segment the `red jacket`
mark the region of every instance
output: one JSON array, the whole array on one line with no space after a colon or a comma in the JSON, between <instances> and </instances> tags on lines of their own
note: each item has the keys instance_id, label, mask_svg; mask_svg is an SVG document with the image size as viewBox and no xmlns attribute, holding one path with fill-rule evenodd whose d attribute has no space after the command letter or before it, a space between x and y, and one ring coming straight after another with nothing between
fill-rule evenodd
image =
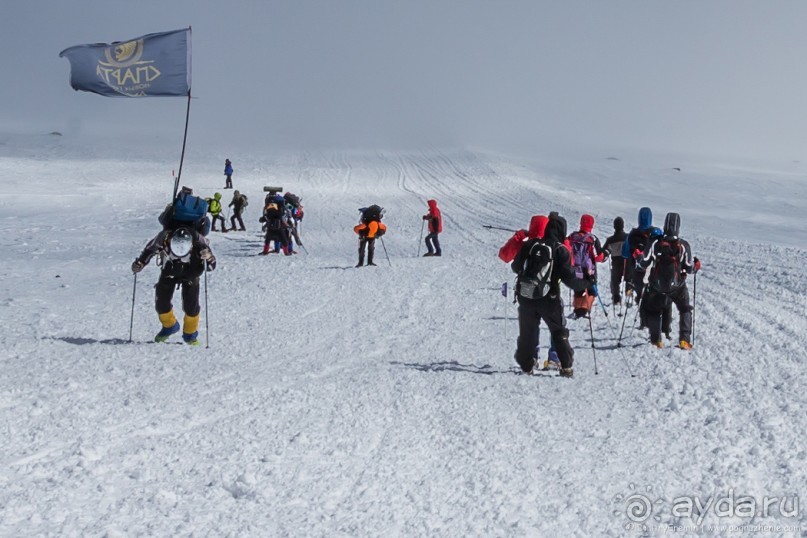
<instances>
[{"instance_id":1,"label":"red jacket","mask_svg":"<svg viewBox=\"0 0 807 538\"><path fill-rule=\"evenodd\" d=\"M541 215L537 215L532 217L528 231L520 230L515 233L499 251L498 257L506 263L512 262L527 239L539 238L543 238L544 232L548 222L548 217Z\"/></svg>"},{"instance_id":2,"label":"red jacket","mask_svg":"<svg viewBox=\"0 0 807 538\"><path fill-rule=\"evenodd\" d=\"M437 205L436 200L428 200L427 203L429 207L429 211L428 214L423 216L423 220L428 220L430 233L442 233L442 220L441 213Z\"/></svg>"}]
</instances>

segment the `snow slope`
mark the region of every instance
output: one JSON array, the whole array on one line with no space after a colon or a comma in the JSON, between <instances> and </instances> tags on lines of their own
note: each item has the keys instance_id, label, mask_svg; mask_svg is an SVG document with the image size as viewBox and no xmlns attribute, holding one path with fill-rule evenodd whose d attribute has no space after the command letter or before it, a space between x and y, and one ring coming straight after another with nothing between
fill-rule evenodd
<instances>
[{"instance_id":1,"label":"snow slope","mask_svg":"<svg viewBox=\"0 0 807 538\"><path fill-rule=\"evenodd\" d=\"M762 168L729 163L622 160L530 161L476 151L447 151L233 155L235 187L250 195L246 233L211 235L219 266L208 278L210 349L149 342L160 327L152 306L157 269L150 265L137 279L133 343L127 343L133 283L129 265L158 227L156 217L170 193L175 148L115 147L113 141L82 142L53 137L1 137L0 299L0 535L414 536L637 536L626 513L629 495L643 495L653 503L646 534L662 535L660 524L695 525L693 520L671 515L675 498L724 495L789 498L807 493L806 305L803 167L798 163ZM672 209L682 214L682 232L705 265L698 277L695 350L652 349L627 321L628 347L616 349L613 328L599 310L593 319L599 372L595 377L587 323L569 321L576 354L575 380L514 375L515 309L498 291L513 276L495 253L510 234L482 229L483 224L522 228L532 214L560 210L573 225L584 211L595 214L603 241L618 213L633 227L637 208L651 205L659 222ZM257 221L264 184L278 184L303 196L307 214L301 233L310 255L261 257ZM387 208L389 266L380 247L377 267L356 269L355 209L374 202ZM754 536L806 536L807 521L802 508L796 515L720 518L709 512L698 527L677 535L743 535L707 524L772 525ZM182 181L208 196L223 186L223 154L190 151ZM421 222L428 198L438 199L445 219L443 258L416 258ZM675 195L647 184L673 176L680 183Z\"/></svg>"}]
</instances>

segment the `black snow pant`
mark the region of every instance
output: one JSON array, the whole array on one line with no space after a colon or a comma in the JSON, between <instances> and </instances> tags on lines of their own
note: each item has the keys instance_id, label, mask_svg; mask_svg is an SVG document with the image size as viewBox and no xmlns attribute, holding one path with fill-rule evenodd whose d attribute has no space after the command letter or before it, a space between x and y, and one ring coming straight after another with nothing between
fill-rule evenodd
<instances>
[{"instance_id":1,"label":"black snow pant","mask_svg":"<svg viewBox=\"0 0 807 538\"><path fill-rule=\"evenodd\" d=\"M197 316L200 312L199 296L200 288L199 278L197 277L190 280L179 279L162 273L155 287L155 303L157 314L164 314L169 312L173 309L172 300L175 290L178 285L182 287L182 300L184 313L188 316Z\"/></svg>"},{"instance_id":2,"label":"black snow pant","mask_svg":"<svg viewBox=\"0 0 807 538\"><path fill-rule=\"evenodd\" d=\"M371 238L360 236L359 241L358 254L359 252L359 260L357 266L361 266L364 264L365 254L364 255L365 244L367 248L367 265L373 265L374 251L375 238Z\"/></svg>"},{"instance_id":3,"label":"black snow pant","mask_svg":"<svg viewBox=\"0 0 807 538\"><path fill-rule=\"evenodd\" d=\"M231 216L230 221L231 219L231 227L234 231L236 228L236 220L239 224L240 230L243 231L245 230L245 226L240 213L235 213L235 214Z\"/></svg>"},{"instance_id":4,"label":"black snow pant","mask_svg":"<svg viewBox=\"0 0 807 538\"><path fill-rule=\"evenodd\" d=\"M554 298L531 299L518 297L519 334L515 356L516 361L524 372L531 371L535 363L535 349L538 342L538 330L541 319L546 323L551 335L551 339L563 368L570 368L573 364L574 352L568 340L569 332L565 325L562 301L559 296Z\"/></svg>"},{"instance_id":5,"label":"black snow pant","mask_svg":"<svg viewBox=\"0 0 807 538\"><path fill-rule=\"evenodd\" d=\"M221 214L215 214L217 215L213 215L212 222L212 231L217 231L216 228L216 224L219 219L221 221L221 225L222 231L227 231L226 228L226 222L224 218Z\"/></svg>"},{"instance_id":6,"label":"black snow pant","mask_svg":"<svg viewBox=\"0 0 807 538\"><path fill-rule=\"evenodd\" d=\"M662 293L649 289L642 303L642 308L645 318L645 323L649 330L651 343L661 342L662 328L667 329L663 332L670 332L671 312L671 303L677 307L679 314L679 339L691 343L692 321L692 309L687 286L684 284L679 288L667 294Z\"/></svg>"},{"instance_id":7,"label":"black snow pant","mask_svg":"<svg viewBox=\"0 0 807 538\"><path fill-rule=\"evenodd\" d=\"M621 283L623 278L625 267L625 258L613 256L611 260L611 270L610 289L612 297L612 301L615 305L621 303Z\"/></svg>"},{"instance_id":8,"label":"black snow pant","mask_svg":"<svg viewBox=\"0 0 807 538\"><path fill-rule=\"evenodd\" d=\"M227 189L232 189L233 187L231 174L227 174L229 175L226 175L226 184L224 188Z\"/></svg>"},{"instance_id":9,"label":"black snow pant","mask_svg":"<svg viewBox=\"0 0 807 538\"><path fill-rule=\"evenodd\" d=\"M267 230L265 236L265 251L269 246L271 241L274 241L274 249L277 253L281 247L286 254L289 246L289 235L287 229L279 229L277 230Z\"/></svg>"},{"instance_id":10,"label":"black snow pant","mask_svg":"<svg viewBox=\"0 0 807 538\"><path fill-rule=\"evenodd\" d=\"M430 232L425 238L425 241L428 253L433 253L441 257L441 248L439 242L438 233L434 232Z\"/></svg>"}]
</instances>

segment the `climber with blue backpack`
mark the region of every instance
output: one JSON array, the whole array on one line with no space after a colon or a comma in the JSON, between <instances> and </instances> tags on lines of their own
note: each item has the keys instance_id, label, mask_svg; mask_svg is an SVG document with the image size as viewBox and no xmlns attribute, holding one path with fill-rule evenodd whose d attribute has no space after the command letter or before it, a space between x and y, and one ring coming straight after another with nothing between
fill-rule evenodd
<instances>
[{"instance_id":1,"label":"climber with blue backpack","mask_svg":"<svg viewBox=\"0 0 807 538\"><path fill-rule=\"evenodd\" d=\"M155 286L155 305L162 328L154 338L155 342L165 342L172 335L180 331L180 325L174 313L172 302L174 290L181 287L184 316L182 331L183 340L190 345L199 345L198 328L201 308L199 301L199 278L206 270L213 271L216 266L216 259L205 236L211 226L207 217L208 204L202 199L193 195L191 189L183 187L174 202L165 209L159 219L163 229L146 246L132 264L132 272L136 275L156 256L156 265L161 268L160 278Z\"/></svg>"}]
</instances>

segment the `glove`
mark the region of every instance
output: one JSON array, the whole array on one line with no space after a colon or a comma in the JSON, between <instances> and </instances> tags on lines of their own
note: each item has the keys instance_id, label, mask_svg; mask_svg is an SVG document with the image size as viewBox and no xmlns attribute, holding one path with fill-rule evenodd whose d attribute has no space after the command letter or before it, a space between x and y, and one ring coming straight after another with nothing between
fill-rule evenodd
<instances>
[{"instance_id":1,"label":"glove","mask_svg":"<svg viewBox=\"0 0 807 538\"><path fill-rule=\"evenodd\" d=\"M513 236L513 239L519 242L521 242L525 240L528 236L527 232L525 230L521 229L515 232Z\"/></svg>"},{"instance_id":2,"label":"glove","mask_svg":"<svg viewBox=\"0 0 807 538\"><path fill-rule=\"evenodd\" d=\"M212 253L209 249L205 248L200 251L200 257L201 259L206 261L215 260L215 258Z\"/></svg>"},{"instance_id":3,"label":"glove","mask_svg":"<svg viewBox=\"0 0 807 538\"><path fill-rule=\"evenodd\" d=\"M216 257L211 255L209 259L206 260L207 266L208 271L212 271L215 270L216 266Z\"/></svg>"},{"instance_id":4,"label":"glove","mask_svg":"<svg viewBox=\"0 0 807 538\"><path fill-rule=\"evenodd\" d=\"M426 220L430 217L428 215L424 215L422 218L422 220Z\"/></svg>"},{"instance_id":5,"label":"glove","mask_svg":"<svg viewBox=\"0 0 807 538\"><path fill-rule=\"evenodd\" d=\"M636 259L642 256L642 251L639 249L635 249L633 252L632 256L635 260Z\"/></svg>"},{"instance_id":6,"label":"glove","mask_svg":"<svg viewBox=\"0 0 807 538\"><path fill-rule=\"evenodd\" d=\"M139 273L146 266L139 259L135 259L133 263L132 264L131 269L134 274Z\"/></svg>"},{"instance_id":7,"label":"glove","mask_svg":"<svg viewBox=\"0 0 807 538\"><path fill-rule=\"evenodd\" d=\"M697 273L701 268L701 264L700 260L696 257L694 259L694 272Z\"/></svg>"}]
</instances>

